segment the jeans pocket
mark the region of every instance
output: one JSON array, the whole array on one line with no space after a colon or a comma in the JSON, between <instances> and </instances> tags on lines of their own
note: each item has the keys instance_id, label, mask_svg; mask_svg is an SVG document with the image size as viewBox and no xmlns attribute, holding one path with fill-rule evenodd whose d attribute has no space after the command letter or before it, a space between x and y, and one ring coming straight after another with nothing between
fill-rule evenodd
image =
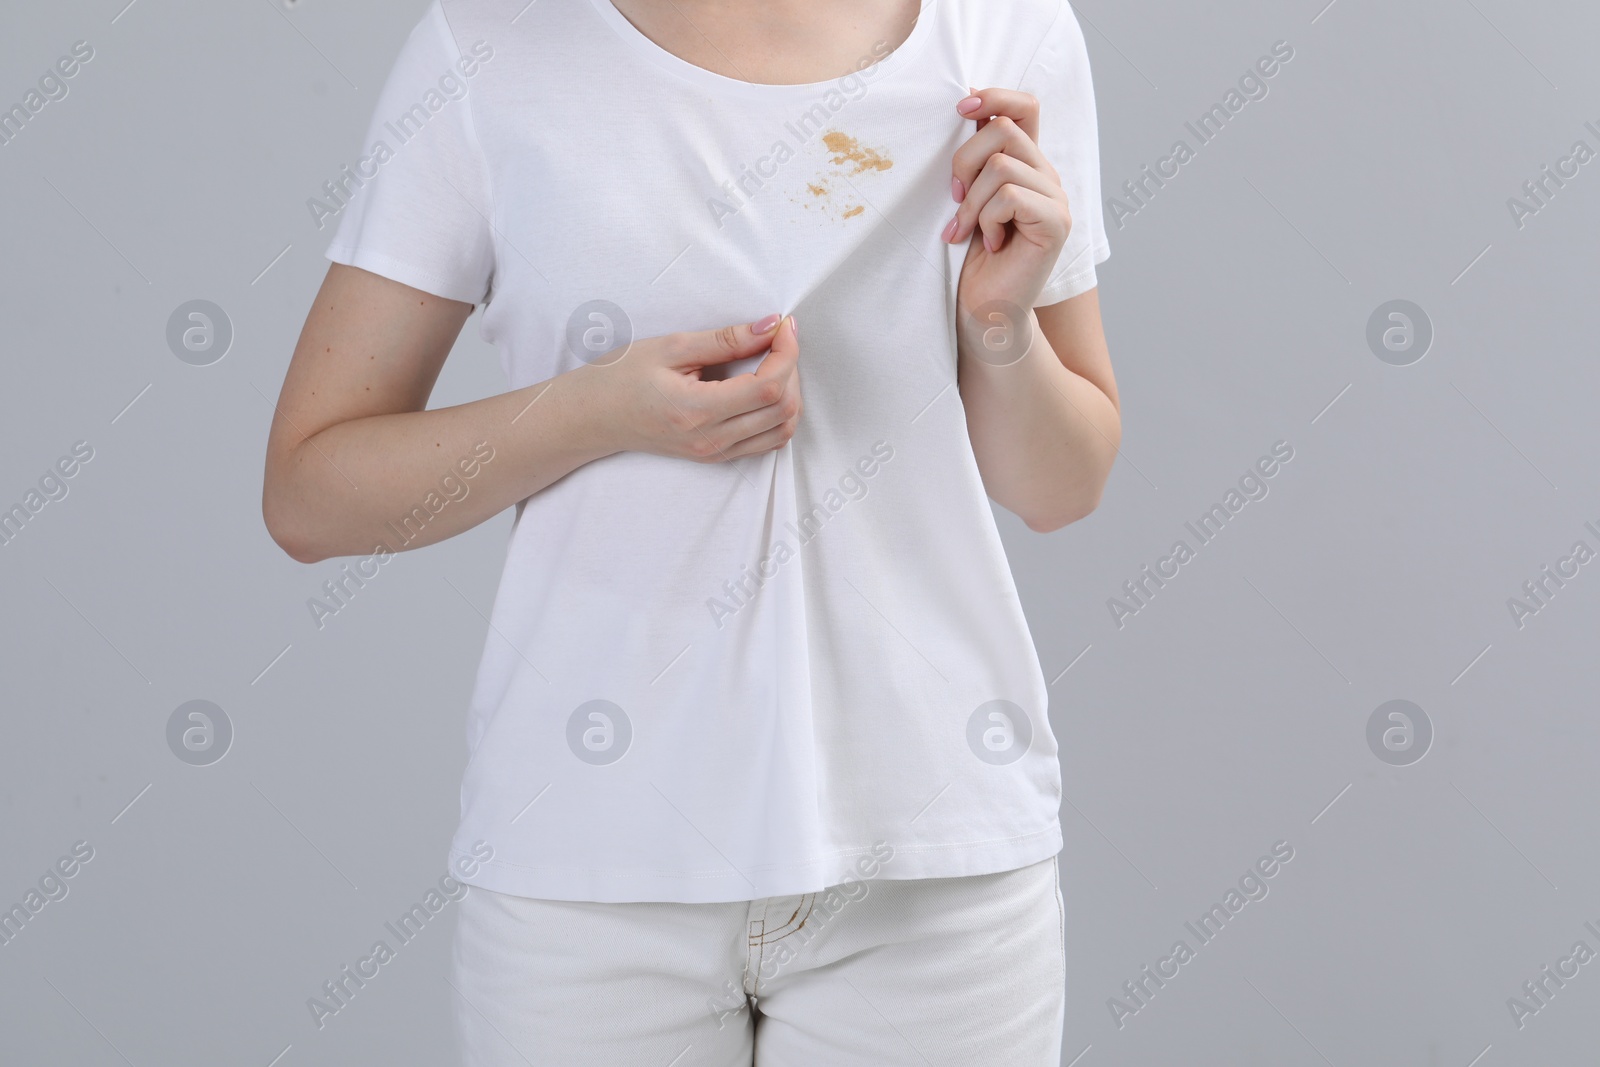
<instances>
[{"instance_id":1,"label":"jeans pocket","mask_svg":"<svg viewBox=\"0 0 1600 1067\"><path fill-rule=\"evenodd\" d=\"M1062 972L1063 986L1065 979L1065 943L1064 920L1064 899L1061 890L1059 864L1059 854L1052 858L1055 884L1055 897L1058 908L1058 933L1059 947L1063 970Z\"/></svg>"}]
</instances>

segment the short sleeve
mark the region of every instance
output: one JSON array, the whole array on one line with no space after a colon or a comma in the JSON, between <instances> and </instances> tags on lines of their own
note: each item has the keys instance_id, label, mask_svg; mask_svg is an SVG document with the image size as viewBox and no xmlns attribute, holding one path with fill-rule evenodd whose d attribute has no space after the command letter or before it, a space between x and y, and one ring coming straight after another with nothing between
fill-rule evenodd
<instances>
[{"instance_id":1,"label":"short sleeve","mask_svg":"<svg viewBox=\"0 0 1600 1067\"><path fill-rule=\"evenodd\" d=\"M1097 287L1096 266L1110 256L1102 209L1098 133L1095 100L1087 51L1081 28L1067 0L1061 0L1059 11L1024 73L1018 87L1040 101L1040 148L1056 170L1067 194L1073 223L1066 244L1039 297L1038 306L1049 306Z\"/></svg>"},{"instance_id":2,"label":"short sleeve","mask_svg":"<svg viewBox=\"0 0 1600 1067\"><path fill-rule=\"evenodd\" d=\"M325 254L332 261L365 269L438 296L470 303L485 302L493 279L494 247L489 219L492 209L487 168L472 124L470 86L480 64L462 55L439 0L434 0L405 42L380 93L360 158L324 188L323 207L337 213L337 231Z\"/></svg>"}]
</instances>

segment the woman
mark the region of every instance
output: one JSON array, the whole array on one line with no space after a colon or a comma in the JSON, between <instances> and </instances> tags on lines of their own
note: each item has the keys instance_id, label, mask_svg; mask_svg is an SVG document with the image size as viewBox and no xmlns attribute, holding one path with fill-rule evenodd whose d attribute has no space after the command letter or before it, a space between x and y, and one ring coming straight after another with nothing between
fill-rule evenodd
<instances>
[{"instance_id":1,"label":"woman","mask_svg":"<svg viewBox=\"0 0 1600 1067\"><path fill-rule=\"evenodd\" d=\"M406 43L377 105L364 158L322 207L339 218L328 272L289 369L269 445L263 512L274 539L300 562L430 545L518 507L469 715L462 816L449 862L472 891L461 903L452 981L469 1064L1057 1064L1064 994L1059 765L1042 676L986 496L1047 532L1095 508L1120 440L1116 392L1098 315L1095 265L1105 259L1093 95L1081 31L1065 0L697 0L435 0ZM466 317L481 303L481 335L500 347L510 391L469 404L424 411L432 385Z\"/></svg>"}]
</instances>

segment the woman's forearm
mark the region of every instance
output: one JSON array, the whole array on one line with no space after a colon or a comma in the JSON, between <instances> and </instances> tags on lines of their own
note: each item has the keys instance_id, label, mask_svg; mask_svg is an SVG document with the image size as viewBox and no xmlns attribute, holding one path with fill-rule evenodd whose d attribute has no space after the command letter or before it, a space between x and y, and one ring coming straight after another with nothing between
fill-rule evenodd
<instances>
[{"instance_id":1,"label":"woman's forearm","mask_svg":"<svg viewBox=\"0 0 1600 1067\"><path fill-rule=\"evenodd\" d=\"M368 554L383 546L394 552L435 543L471 528L551 484L583 464L615 451L603 429L608 420L599 408L598 392L585 387L582 368L535 385L449 408L376 415L339 422L299 442L270 464L263 505L271 536L295 559L307 563L341 555Z\"/></svg>"},{"instance_id":2,"label":"woman's forearm","mask_svg":"<svg viewBox=\"0 0 1600 1067\"><path fill-rule=\"evenodd\" d=\"M1089 514L1098 504L1116 455L1121 433L1118 408L1098 385L1066 368L1035 318L1030 324L1032 341L1025 355L1013 362L974 355L984 351L978 325L969 323L959 335L959 386L973 449L987 491L993 500L1021 517L1030 528L1043 533L1057 529Z\"/></svg>"}]
</instances>

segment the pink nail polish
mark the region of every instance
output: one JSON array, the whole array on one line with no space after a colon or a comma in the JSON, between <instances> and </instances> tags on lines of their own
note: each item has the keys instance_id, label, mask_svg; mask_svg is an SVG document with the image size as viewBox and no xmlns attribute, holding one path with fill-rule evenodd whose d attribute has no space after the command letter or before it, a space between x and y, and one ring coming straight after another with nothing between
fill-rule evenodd
<instances>
[{"instance_id":1,"label":"pink nail polish","mask_svg":"<svg viewBox=\"0 0 1600 1067\"><path fill-rule=\"evenodd\" d=\"M772 314L755 322L751 327L754 333L759 334L763 334L770 331L777 326L781 318L779 314Z\"/></svg>"},{"instance_id":2,"label":"pink nail polish","mask_svg":"<svg viewBox=\"0 0 1600 1067\"><path fill-rule=\"evenodd\" d=\"M952 177L951 188L952 197L955 202L959 203L964 200L965 192L964 186L959 178Z\"/></svg>"},{"instance_id":3,"label":"pink nail polish","mask_svg":"<svg viewBox=\"0 0 1600 1067\"><path fill-rule=\"evenodd\" d=\"M942 233L942 240L948 243L953 239L956 231L958 220L958 216L952 218Z\"/></svg>"},{"instance_id":4,"label":"pink nail polish","mask_svg":"<svg viewBox=\"0 0 1600 1067\"><path fill-rule=\"evenodd\" d=\"M970 96L957 103L957 110L963 114L969 114L976 110L982 103L981 97L977 96Z\"/></svg>"}]
</instances>

